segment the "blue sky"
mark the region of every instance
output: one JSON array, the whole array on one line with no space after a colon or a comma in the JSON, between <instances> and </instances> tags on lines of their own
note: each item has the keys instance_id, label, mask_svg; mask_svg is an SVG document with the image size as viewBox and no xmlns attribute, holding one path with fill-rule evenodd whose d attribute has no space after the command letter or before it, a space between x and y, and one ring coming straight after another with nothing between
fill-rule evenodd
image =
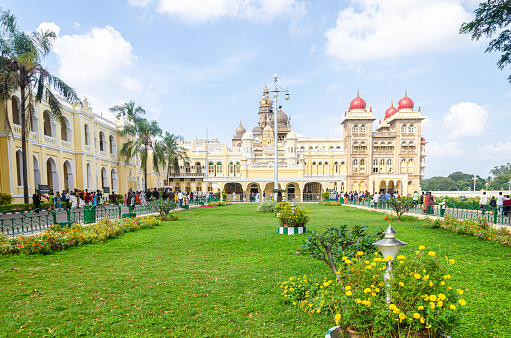
<instances>
[{"instance_id":1,"label":"blue sky","mask_svg":"<svg viewBox=\"0 0 511 338\"><path fill-rule=\"evenodd\" d=\"M499 55L483 53L488 41L472 42L469 36L457 34L461 23L470 20L479 1L423 0L406 1L398 0L308 1L294 0L178 0L59 1L3 0L1 7L12 11L23 29L33 31L41 27L50 28L58 33L53 52L44 62L50 70L76 89L81 97L87 97L95 112L107 116L109 107L131 100L146 109L148 118L157 120L164 130L190 138L204 138L208 127L210 137L229 142L240 120L249 131L257 124L258 105L265 82L272 83L274 73L279 73L279 83L290 90L291 99L283 103L283 110L291 117L292 129L302 135L314 137L342 137L341 123L344 111L359 90L378 120L393 101L395 105L406 91L425 116L422 135L427 141L426 177L445 175L458 170L486 177L493 166L511 161L511 137L510 120L511 86L506 82L509 70L499 71L496 66Z\"/></svg>"}]
</instances>

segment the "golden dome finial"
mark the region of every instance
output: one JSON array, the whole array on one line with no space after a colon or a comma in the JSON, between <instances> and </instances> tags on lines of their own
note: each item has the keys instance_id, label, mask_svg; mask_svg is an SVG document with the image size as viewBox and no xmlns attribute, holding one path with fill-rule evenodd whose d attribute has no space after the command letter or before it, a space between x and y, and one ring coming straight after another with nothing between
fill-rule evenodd
<instances>
[{"instance_id":1,"label":"golden dome finial","mask_svg":"<svg viewBox=\"0 0 511 338\"><path fill-rule=\"evenodd\" d=\"M391 100L391 107L393 107L393 100Z\"/></svg>"},{"instance_id":2,"label":"golden dome finial","mask_svg":"<svg viewBox=\"0 0 511 338\"><path fill-rule=\"evenodd\" d=\"M357 88L357 98L361 97L359 95L359 90Z\"/></svg>"},{"instance_id":3,"label":"golden dome finial","mask_svg":"<svg viewBox=\"0 0 511 338\"><path fill-rule=\"evenodd\" d=\"M407 97L407 90L405 88L405 97Z\"/></svg>"}]
</instances>

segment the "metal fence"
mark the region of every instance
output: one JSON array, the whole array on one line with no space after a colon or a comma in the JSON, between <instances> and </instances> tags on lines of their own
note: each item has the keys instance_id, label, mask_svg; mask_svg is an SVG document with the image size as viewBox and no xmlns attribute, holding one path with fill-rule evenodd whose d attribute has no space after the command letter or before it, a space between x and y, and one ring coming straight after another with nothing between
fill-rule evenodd
<instances>
[{"instance_id":1,"label":"metal fence","mask_svg":"<svg viewBox=\"0 0 511 338\"><path fill-rule=\"evenodd\" d=\"M446 203L445 207L442 207L438 202L435 205L424 209L423 205L417 204L407 212L414 214L419 214L443 217L443 216L448 215L461 219L466 219L477 220L482 219L494 224L510 226L511 224L511 211L506 211L488 206L484 209L480 209L478 205L476 206L472 204L460 204L456 205L451 203ZM347 200L343 203L354 205L358 205L376 209L388 210L392 210L388 203L386 200L376 203L370 198L357 200Z\"/></svg>"}]
</instances>

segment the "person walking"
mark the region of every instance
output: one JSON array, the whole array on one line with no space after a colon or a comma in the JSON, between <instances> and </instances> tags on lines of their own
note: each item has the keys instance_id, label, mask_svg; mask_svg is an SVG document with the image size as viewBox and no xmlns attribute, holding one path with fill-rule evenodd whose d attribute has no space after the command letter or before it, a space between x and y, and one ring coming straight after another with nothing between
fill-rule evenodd
<instances>
[{"instance_id":1,"label":"person walking","mask_svg":"<svg viewBox=\"0 0 511 338\"><path fill-rule=\"evenodd\" d=\"M55 197L56 205L56 209L60 209L61 207L61 205L62 201L61 196L59 191L58 190Z\"/></svg>"},{"instance_id":2,"label":"person walking","mask_svg":"<svg viewBox=\"0 0 511 338\"><path fill-rule=\"evenodd\" d=\"M140 194L140 200L142 205L145 206L147 205L146 195L143 189Z\"/></svg>"},{"instance_id":3,"label":"person walking","mask_svg":"<svg viewBox=\"0 0 511 338\"><path fill-rule=\"evenodd\" d=\"M483 196L480 198L480 202L479 203L480 209L483 215L485 214L487 208L488 202L488 195L487 197L486 192L483 192Z\"/></svg>"},{"instance_id":4,"label":"person walking","mask_svg":"<svg viewBox=\"0 0 511 338\"><path fill-rule=\"evenodd\" d=\"M233 202L236 202L236 193L234 192L233 191L232 196Z\"/></svg>"},{"instance_id":5,"label":"person walking","mask_svg":"<svg viewBox=\"0 0 511 338\"><path fill-rule=\"evenodd\" d=\"M504 196L503 196L502 192L499 192L499 195L497 195L496 202L496 204L498 212L502 213L503 209Z\"/></svg>"},{"instance_id":6,"label":"person walking","mask_svg":"<svg viewBox=\"0 0 511 338\"><path fill-rule=\"evenodd\" d=\"M38 214L41 207L41 198L38 190L35 190L35 193L33 195L33 203L36 210L36 214L37 212Z\"/></svg>"}]
</instances>

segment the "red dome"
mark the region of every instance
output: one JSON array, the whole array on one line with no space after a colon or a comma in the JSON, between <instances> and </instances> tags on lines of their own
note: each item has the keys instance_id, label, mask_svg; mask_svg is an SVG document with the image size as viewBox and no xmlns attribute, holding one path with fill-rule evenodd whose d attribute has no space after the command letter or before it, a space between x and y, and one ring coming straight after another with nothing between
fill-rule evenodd
<instances>
[{"instance_id":1,"label":"red dome","mask_svg":"<svg viewBox=\"0 0 511 338\"><path fill-rule=\"evenodd\" d=\"M414 104L412 99L411 99L407 96L406 89L405 91L405 96L399 101L398 105L399 109L412 109L414 108Z\"/></svg>"},{"instance_id":2,"label":"red dome","mask_svg":"<svg viewBox=\"0 0 511 338\"><path fill-rule=\"evenodd\" d=\"M424 137L423 137L421 137L421 141L423 141L424 143L425 139Z\"/></svg>"},{"instance_id":3,"label":"red dome","mask_svg":"<svg viewBox=\"0 0 511 338\"><path fill-rule=\"evenodd\" d=\"M361 98L360 97L358 91L357 92L357 97L351 101L350 106L350 108L351 110L356 109L366 109L366 101Z\"/></svg>"},{"instance_id":4,"label":"red dome","mask_svg":"<svg viewBox=\"0 0 511 338\"><path fill-rule=\"evenodd\" d=\"M385 119L388 119L389 118L396 113L397 113L398 110L393 106L393 101L391 104L391 107L388 108L385 113Z\"/></svg>"}]
</instances>

